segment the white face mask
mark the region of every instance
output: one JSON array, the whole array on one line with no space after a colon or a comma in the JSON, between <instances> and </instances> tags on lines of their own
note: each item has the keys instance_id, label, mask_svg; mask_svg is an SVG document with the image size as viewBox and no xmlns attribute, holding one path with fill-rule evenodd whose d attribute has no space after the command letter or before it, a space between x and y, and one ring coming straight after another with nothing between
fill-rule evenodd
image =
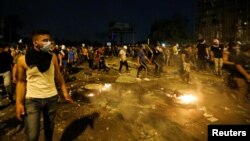
<instances>
[{"instance_id":1,"label":"white face mask","mask_svg":"<svg viewBox=\"0 0 250 141\"><path fill-rule=\"evenodd\" d=\"M39 49L42 51L45 52L49 52L51 49L50 44L51 46L51 41L46 41L48 42L43 42L43 47Z\"/></svg>"}]
</instances>

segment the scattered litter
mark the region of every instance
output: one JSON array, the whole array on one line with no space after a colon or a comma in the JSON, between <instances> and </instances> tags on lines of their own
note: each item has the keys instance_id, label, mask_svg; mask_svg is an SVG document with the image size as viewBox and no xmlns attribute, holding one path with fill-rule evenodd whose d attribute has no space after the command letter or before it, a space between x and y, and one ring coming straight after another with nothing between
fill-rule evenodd
<instances>
[{"instance_id":1,"label":"scattered litter","mask_svg":"<svg viewBox=\"0 0 250 141\"><path fill-rule=\"evenodd\" d=\"M139 111L139 114L143 114L143 111Z\"/></svg>"},{"instance_id":2,"label":"scattered litter","mask_svg":"<svg viewBox=\"0 0 250 141\"><path fill-rule=\"evenodd\" d=\"M224 111L225 109L226 111L231 110L227 107L224 107Z\"/></svg>"},{"instance_id":3,"label":"scattered litter","mask_svg":"<svg viewBox=\"0 0 250 141\"><path fill-rule=\"evenodd\" d=\"M211 117L206 120L209 120L210 122L214 122L218 121L218 119L214 117Z\"/></svg>"},{"instance_id":4,"label":"scattered litter","mask_svg":"<svg viewBox=\"0 0 250 141\"><path fill-rule=\"evenodd\" d=\"M156 107L155 105L154 105L152 105L152 109L154 109L155 111Z\"/></svg>"},{"instance_id":5,"label":"scattered litter","mask_svg":"<svg viewBox=\"0 0 250 141\"><path fill-rule=\"evenodd\" d=\"M203 116L207 118L208 117L212 117L213 115L209 113L204 113Z\"/></svg>"},{"instance_id":6,"label":"scattered litter","mask_svg":"<svg viewBox=\"0 0 250 141\"><path fill-rule=\"evenodd\" d=\"M92 90L99 90L104 86L102 84L98 84L92 83L94 84L89 84L85 85L85 89Z\"/></svg>"},{"instance_id":7,"label":"scattered litter","mask_svg":"<svg viewBox=\"0 0 250 141\"><path fill-rule=\"evenodd\" d=\"M201 111L202 111L206 112L207 110L205 106L202 107L198 109Z\"/></svg>"}]
</instances>

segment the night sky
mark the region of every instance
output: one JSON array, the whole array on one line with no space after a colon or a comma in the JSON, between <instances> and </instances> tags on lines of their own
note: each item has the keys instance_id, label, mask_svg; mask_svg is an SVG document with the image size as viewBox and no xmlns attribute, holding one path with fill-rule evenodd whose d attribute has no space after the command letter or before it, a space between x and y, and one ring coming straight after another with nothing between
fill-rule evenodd
<instances>
[{"instance_id":1,"label":"night sky","mask_svg":"<svg viewBox=\"0 0 250 141\"><path fill-rule=\"evenodd\" d=\"M56 37L60 39L77 40L85 39L105 41L108 40L107 38L109 23L113 22L132 23L135 28L135 41L146 40L149 33L151 24L156 20L168 19L177 13L187 17L191 24L194 24L194 19L195 7L194 0L39 0L1 0L0 8L1 10L0 16L15 15L19 16L23 25L21 33L25 36L30 36L33 29L47 29ZM192 28L192 25L188 26Z\"/></svg>"}]
</instances>

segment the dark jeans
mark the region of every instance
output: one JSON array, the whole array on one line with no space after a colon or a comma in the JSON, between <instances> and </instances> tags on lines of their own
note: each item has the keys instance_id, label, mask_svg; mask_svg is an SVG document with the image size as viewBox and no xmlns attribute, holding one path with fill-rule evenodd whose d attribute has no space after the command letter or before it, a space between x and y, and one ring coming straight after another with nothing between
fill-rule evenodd
<instances>
[{"instance_id":1,"label":"dark jeans","mask_svg":"<svg viewBox=\"0 0 250 141\"><path fill-rule=\"evenodd\" d=\"M145 69L146 73L146 77L147 76L148 68L147 64L145 62L141 62L137 72L137 78L139 78L140 73L142 69Z\"/></svg>"},{"instance_id":2,"label":"dark jeans","mask_svg":"<svg viewBox=\"0 0 250 141\"><path fill-rule=\"evenodd\" d=\"M54 124L54 120L56 115L56 111L58 103L57 104L58 99L58 95L48 98L42 98L44 99L38 98L26 98L25 101L26 115L24 118L25 124L25 128L26 140L29 141L38 141L39 137L40 127L40 118L41 112L43 115L43 121L45 140L48 141L52 141L53 137Z\"/></svg>"},{"instance_id":3,"label":"dark jeans","mask_svg":"<svg viewBox=\"0 0 250 141\"><path fill-rule=\"evenodd\" d=\"M108 68L106 65L105 60L100 60L98 66L98 70L101 71L99 70L104 69L106 72Z\"/></svg>"},{"instance_id":4,"label":"dark jeans","mask_svg":"<svg viewBox=\"0 0 250 141\"><path fill-rule=\"evenodd\" d=\"M155 74L156 74L160 75L163 71L163 64L162 60L154 60L153 62L155 65Z\"/></svg>"},{"instance_id":5,"label":"dark jeans","mask_svg":"<svg viewBox=\"0 0 250 141\"><path fill-rule=\"evenodd\" d=\"M129 70L127 61L126 60L124 61L120 61L119 73L120 72L121 72L123 65L127 66L126 67L126 71L128 71Z\"/></svg>"},{"instance_id":6,"label":"dark jeans","mask_svg":"<svg viewBox=\"0 0 250 141\"><path fill-rule=\"evenodd\" d=\"M200 58L197 60L198 70L201 71L206 71L207 69L207 60L204 58Z\"/></svg>"},{"instance_id":7,"label":"dark jeans","mask_svg":"<svg viewBox=\"0 0 250 141\"><path fill-rule=\"evenodd\" d=\"M90 59L88 60L89 66L90 67L88 68L93 69L93 67L94 59Z\"/></svg>"}]
</instances>

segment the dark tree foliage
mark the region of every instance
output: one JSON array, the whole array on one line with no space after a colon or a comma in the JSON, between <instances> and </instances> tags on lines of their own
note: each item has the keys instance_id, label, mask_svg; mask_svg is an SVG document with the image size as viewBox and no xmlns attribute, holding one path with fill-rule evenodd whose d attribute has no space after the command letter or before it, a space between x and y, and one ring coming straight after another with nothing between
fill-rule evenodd
<instances>
[{"instance_id":1,"label":"dark tree foliage","mask_svg":"<svg viewBox=\"0 0 250 141\"><path fill-rule=\"evenodd\" d=\"M174 42L178 41L179 42L186 41L189 39L188 26L188 22L187 18L180 15L176 15L171 18L167 20L157 21L154 22L151 27L150 34L150 39L152 39L154 41L167 41Z\"/></svg>"}]
</instances>

